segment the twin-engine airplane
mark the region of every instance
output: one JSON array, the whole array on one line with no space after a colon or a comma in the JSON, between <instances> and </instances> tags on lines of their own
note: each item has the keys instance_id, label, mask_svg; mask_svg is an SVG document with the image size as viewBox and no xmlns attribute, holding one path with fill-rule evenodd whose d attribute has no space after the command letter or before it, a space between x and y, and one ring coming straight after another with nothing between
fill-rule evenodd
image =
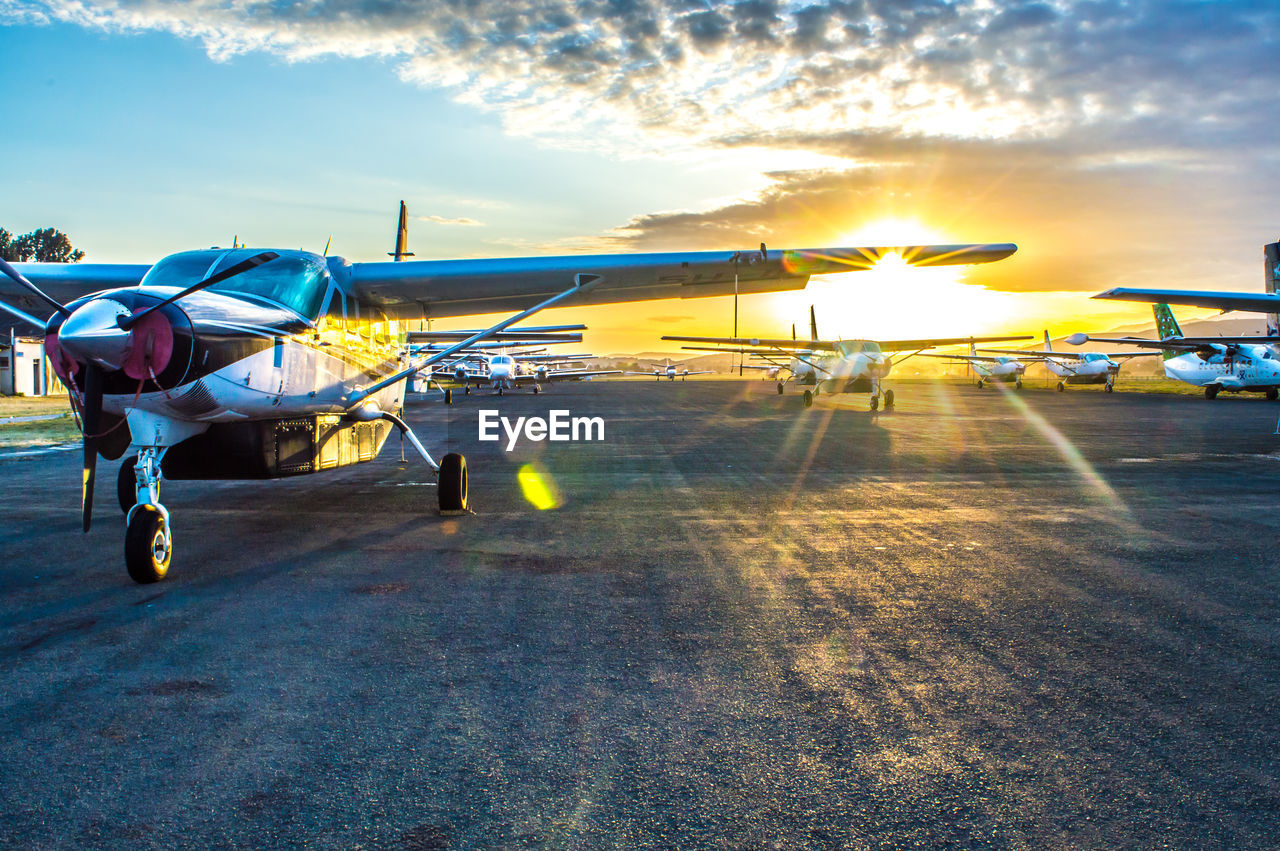
<instances>
[{"instance_id":1,"label":"twin-engine airplane","mask_svg":"<svg viewBox=\"0 0 1280 851\"><path fill-rule=\"evenodd\" d=\"M1138 347L1161 350L1147 354L1164 356L1164 368L1166 376L1204 389L1206 399L1212 400L1221 392L1256 392L1265 394L1268 400L1280 399L1280 358L1276 346L1280 341L1280 336L1190 337L1184 336L1168 304L1154 304L1153 309L1160 340L1130 337L1102 338L1073 333L1066 341L1074 346L1088 342L1121 343Z\"/></svg>"},{"instance_id":2,"label":"twin-engine airplane","mask_svg":"<svg viewBox=\"0 0 1280 851\"><path fill-rule=\"evenodd\" d=\"M801 289L813 274L866 270L891 251L920 266L993 262L1014 253L1016 246L1005 244L582 256L358 263L299 250L217 249L180 252L151 265L0 263L0 309L45 339L46 358L69 389L84 432L82 526L89 531L97 456L120 458L132 447L138 458L121 469L121 491L134 491L125 536L125 563L131 578L144 583L163 579L171 564L173 541L170 517L158 498L162 479L274 479L374 460L395 426L437 474L439 507L446 512L468 510L468 471L463 456L449 453L437 465L400 416L407 378L547 307ZM411 358L399 320L512 311L521 312L440 352Z\"/></svg>"},{"instance_id":3,"label":"twin-engine airplane","mask_svg":"<svg viewBox=\"0 0 1280 851\"><path fill-rule=\"evenodd\" d=\"M895 398L893 389L882 390L881 383L888 375L894 363L892 355L901 352L910 352L899 363L927 349L943 346L1030 339L1023 336L944 338L883 341L861 340L818 340L816 316L811 306L811 340L664 336L662 340L710 344L725 347L718 350L784 359L776 365L790 372L790 377L777 383L778 394L783 395L787 381L803 388L803 403L806 408L812 406L814 397L822 393L870 393L869 410L878 410L882 400L886 409L894 408Z\"/></svg>"}]
</instances>

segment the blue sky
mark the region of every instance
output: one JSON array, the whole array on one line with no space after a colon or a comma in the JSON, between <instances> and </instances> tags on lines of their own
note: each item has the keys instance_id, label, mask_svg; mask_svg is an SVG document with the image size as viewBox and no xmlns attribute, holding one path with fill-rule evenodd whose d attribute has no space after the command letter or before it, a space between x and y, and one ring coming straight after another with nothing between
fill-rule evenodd
<instances>
[{"instance_id":1,"label":"blue sky","mask_svg":"<svg viewBox=\"0 0 1280 851\"><path fill-rule=\"evenodd\" d=\"M371 260L389 250L398 200L408 201L413 220L410 246L423 258L688 248L799 247L873 241L1018 241L1017 257L942 283L915 276L878 284L817 285L803 295L755 299L743 311L762 334L780 333L817 301L836 334L904 335L1058 328L1075 331L1143 318L1143 309L1089 302L1086 295L1109 286L1152 284L1229 288L1260 286L1260 245L1280 236L1280 147L1272 128L1280 106L1280 10L1274 3L1173 0L802 0L468 0L464 2L193 0L0 0L0 83L7 95L0 225L14 231L57 225L95 261L146 262L171 251L243 238L251 244L321 249L331 233L334 253ZM724 305L657 304L637 331L634 311L593 316L619 346L637 347L662 332L720 320Z\"/></svg>"}]
</instances>

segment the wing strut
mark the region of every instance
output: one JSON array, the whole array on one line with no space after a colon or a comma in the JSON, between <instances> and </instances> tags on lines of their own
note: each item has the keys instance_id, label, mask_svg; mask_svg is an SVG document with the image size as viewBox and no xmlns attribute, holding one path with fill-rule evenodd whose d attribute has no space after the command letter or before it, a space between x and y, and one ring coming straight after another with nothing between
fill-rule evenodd
<instances>
[{"instance_id":1,"label":"wing strut","mask_svg":"<svg viewBox=\"0 0 1280 851\"><path fill-rule=\"evenodd\" d=\"M408 367L352 395L347 401L349 410L358 406L370 396L405 379L424 368L439 362L466 348L499 332L518 322L571 296L587 291L603 280L602 276L578 273L574 277L574 283L572 287L526 310L514 315L447 348L411 363Z\"/></svg>"}]
</instances>

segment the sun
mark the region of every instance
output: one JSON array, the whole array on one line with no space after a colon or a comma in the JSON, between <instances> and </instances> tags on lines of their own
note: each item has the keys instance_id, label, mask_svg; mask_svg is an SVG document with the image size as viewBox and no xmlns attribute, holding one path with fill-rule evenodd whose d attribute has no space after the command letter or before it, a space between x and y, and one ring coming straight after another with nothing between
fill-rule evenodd
<instances>
[{"instance_id":1,"label":"sun","mask_svg":"<svg viewBox=\"0 0 1280 851\"><path fill-rule=\"evenodd\" d=\"M820 324L832 335L878 339L903 339L936 336L964 336L995 331L1016 312L1006 295L965 283L966 266L912 267L900 251L885 254L872 270L835 279L815 277L805 296L815 305ZM925 244L946 244L962 242L913 218L883 218L868 223L837 238L840 246L906 247Z\"/></svg>"}]
</instances>

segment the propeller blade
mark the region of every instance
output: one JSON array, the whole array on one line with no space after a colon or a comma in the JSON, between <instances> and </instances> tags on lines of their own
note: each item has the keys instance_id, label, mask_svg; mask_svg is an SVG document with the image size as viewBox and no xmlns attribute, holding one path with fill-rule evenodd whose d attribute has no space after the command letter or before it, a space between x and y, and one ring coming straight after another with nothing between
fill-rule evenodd
<instances>
[{"instance_id":1,"label":"propeller blade","mask_svg":"<svg viewBox=\"0 0 1280 851\"><path fill-rule=\"evenodd\" d=\"M278 252L266 251L253 256L188 287L163 301L138 313L126 317L122 316L118 321L119 328L128 330L148 315L191 294L228 279L279 257Z\"/></svg>"},{"instance_id":2,"label":"propeller blade","mask_svg":"<svg viewBox=\"0 0 1280 851\"><path fill-rule=\"evenodd\" d=\"M95 362L89 361L86 366L83 413L83 446L84 452L82 486L82 509L83 531L88 533L91 522L96 467L98 436L100 432L103 396L103 370Z\"/></svg>"},{"instance_id":3,"label":"propeller blade","mask_svg":"<svg viewBox=\"0 0 1280 851\"><path fill-rule=\"evenodd\" d=\"M40 290L37 286L27 279L4 259L0 257L0 271L31 292L50 306L57 312L65 317L70 315L70 311L60 303Z\"/></svg>"}]
</instances>

